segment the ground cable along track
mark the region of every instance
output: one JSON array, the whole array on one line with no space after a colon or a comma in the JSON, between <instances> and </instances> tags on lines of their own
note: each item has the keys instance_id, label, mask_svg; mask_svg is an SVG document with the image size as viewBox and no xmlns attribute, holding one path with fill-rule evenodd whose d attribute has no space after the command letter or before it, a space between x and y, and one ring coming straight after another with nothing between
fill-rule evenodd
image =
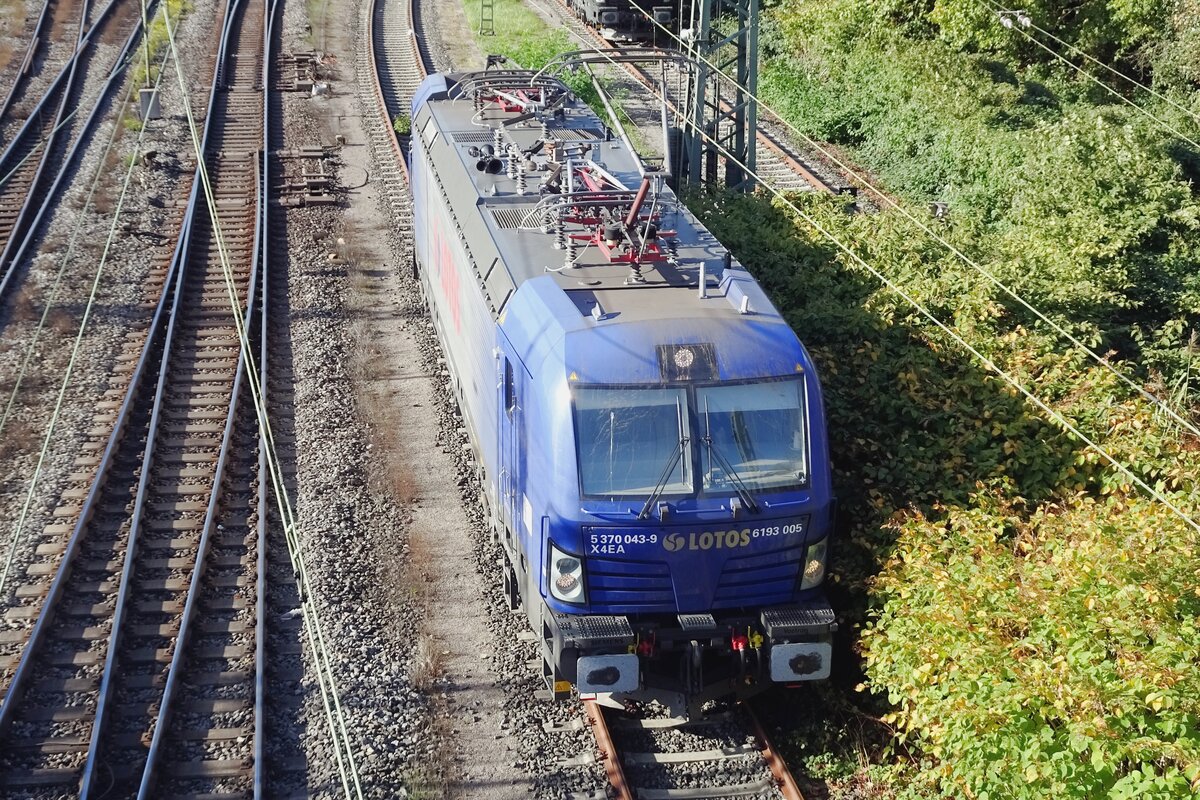
<instances>
[{"instance_id":1,"label":"ground cable along track","mask_svg":"<svg viewBox=\"0 0 1200 800\"><path fill-rule=\"evenodd\" d=\"M88 4L81 4L81 15L74 50L39 99L26 98L31 108L23 109L21 101L8 107L3 122L19 128L0 154L0 299L4 299L17 283L16 272L45 214L52 209L51 200L71 173L70 166L105 108L111 90L120 83L130 53L141 32L141 16L117 13L120 6L129 11L133 0L108 0L89 27L86 20ZM70 118L77 114L85 82L88 78L95 52L92 46L98 39L123 35L126 43L107 75L84 122L72 124ZM74 134L67 143L64 138L73 128ZM23 81L28 83L28 70L23 70ZM18 87L14 86L10 99L16 96Z\"/></svg>"},{"instance_id":2,"label":"ground cable along track","mask_svg":"<svg viewBox=\"0 0 1200 800\"><path fill-rule=\"evenodd\" d=\"M46 599L0 707L0 781L21 796L141 797L246 796L261 787L261 681L257 665L262 619L259 613L261 490L255 416L244 377L244 359L222 259L241 301L252 305L246 323L253 328L258 282L256 254L262 231L263 56L264 18L262 4L243 0L227 8L204 133L205 166L211 181L211 196L202 191L199 169L167 282L133 380ZM220 237L210 222L210 196L220 221Z\"/></svg>"},{"instance_id":3,"label":"ground cable along track","mask_svg":"<svg viewBox=\"0 0 1200 800\"><path fill-rule=\"evenodd\" d=\"M589 700L585 704L586 718L595 738L597 750L616 800L705 800L709 798L745 797L803 800L803 795L748 704L738 704L703 718L685 720L616 712Z\"/></svg>"}]
</instances>

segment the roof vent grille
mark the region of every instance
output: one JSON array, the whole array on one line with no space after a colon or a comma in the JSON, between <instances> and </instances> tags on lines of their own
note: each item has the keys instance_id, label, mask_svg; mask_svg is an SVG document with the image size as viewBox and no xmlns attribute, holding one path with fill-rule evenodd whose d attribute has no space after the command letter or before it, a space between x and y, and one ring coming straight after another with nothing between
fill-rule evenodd
<instances>
[{"instance_id":1,"label":"roof vent grille","mask_svg":"<svg viewBox=\"0 0 1200 800\"><path fill-rule=\"evenodd\" d=\"M495 208L490 210L498 227L502 229L517 229L521 227L523 222L526 226L536 225L537 215L530 215L531 210L536 206L527 205L513 207Z\"/></svg>"}]
</instances>

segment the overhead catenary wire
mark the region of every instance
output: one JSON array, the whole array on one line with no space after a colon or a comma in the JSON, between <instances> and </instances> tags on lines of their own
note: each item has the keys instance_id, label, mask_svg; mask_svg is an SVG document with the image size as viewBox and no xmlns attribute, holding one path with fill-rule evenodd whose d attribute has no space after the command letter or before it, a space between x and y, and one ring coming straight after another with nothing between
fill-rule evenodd
<instances>
[{"instance_id":1,"label":"overhead catenary wire","mask_svg":"<svg viewBox=\"0 0 1200 800\"><path fill-rule=\"evenodd\" d=\"M1200 115L1159 92L1152 87L1137 80L1096 58L1077 46L1070 43L1057 36L1050 31L1037 25L1027 16L1029 20L1029 26L1061 45L1078 54L1086 60L1100 67L1116 77L1143 90L1200 123ZM999 12L1005 12L1010 11L992 0L986 0Z\"/></svg>"},{"instance_id":2,"label":"overhead catenary wire","mask_svg":"<svg viewBox=\"0 0 1200 800\"><path fill-rule=\"evenodd\" d=\"M1107 358L1094 350L1059 323L1037 308L991 272L888 195L830 150L804 133L717 65L700 53L697 48L693 57L702 62L723 78L740 88L760 106L775 116L793 133L852 177L880 201L899 213L930 237L938 242L960 260L1062 337L1079 351L1113 374L1127 386L1193 435L1200 438L1200 427L1163 400L1129 377ZM689 46L682 38L650 17L651 21L682 45ZM594 44L587 42L590 49L601 52Z\"/></svg>"},{"instance_id":3,"label":"overhead catenary wire","mask_svg":"<svg viewBox=\"0 0 1200 800\"><path fill-rule=\"evenodd\" d=\"M1065 431L1087 446L1154 500L1162 504L1195 532L1200 533L1200 523L1169 498L1149 484L1140 476L1076 426L1060 412L1054 409L994 361L968 342L965 338L939 319L917 299L861 257L847 244L830 231L815 218L799 208L793 200L739 160L732 152L708 133L697 128L694 121L689 118L685 123L729 160L738 166L854 262L866 270L1010 386L1022 395ZM620 65L593 44L590 49L607 58L614 67ZM651 87L650 93L662 102L668 100Z\"/></svg>"},{"instance_id":4,"label":"overhead catenary wire","mask_svg":"<svg viewBox=\"0 0 1200 800\"><path fill-rule=\"evenodd\" d=\"M1200 151L1200 143L1180 131L1175 127L1123 95L1088 71L1084 69L1031 34L1020 24L1015 24L1010 27L1039 47L1139 113L1151 120L1168 132ZM1066 46L1074 48L1031 22L1032 27ZM1009 11L992 0L985 0L999 12ZM1158 93L1118 73L1121 77L1161 97ZM1190 116L1196 118L1195 114L1168 100L1166 101L1182 110ZM1102 64L1111 71L1117 72Z\"/></svg>"},{"instance_id":5,"label":"overhead catenary wire","mask_svg":"<svg viewBox=\"0 0 1200 800\"><path fill-rule=\"evenodd\" d=\"M329 655L316 606L315 595L298 537L295 516L277 452L243 312L220 222L196 122L192 113L188 89L179 62L174 34L169 21L166 26L169 49L175 57L176 70L205 199L241 347L244 353L252 400L263 437L276 502L297 581L301 586L301 608L305 623L305 629L317 668L319 688L334 747L335 759L345 795L361 800L364 796ZM264 88L270 84L264 80Z\"/></svg>"}]
</instances>

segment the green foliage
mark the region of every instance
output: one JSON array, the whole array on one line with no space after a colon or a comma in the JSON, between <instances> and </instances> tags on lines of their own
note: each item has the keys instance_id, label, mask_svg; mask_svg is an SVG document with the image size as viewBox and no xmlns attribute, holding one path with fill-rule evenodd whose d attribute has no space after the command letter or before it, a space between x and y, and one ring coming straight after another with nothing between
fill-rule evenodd
<instances>
[{"instance_id":1,"label":"green foliage","mask_svg":"<svg viewBox=\"0 0 1200 800\"><path fill-rule=\"evenodd\" d=\"M160 68L156 62L160 61L159 56L171 44L164 13L169 20L171 34L174 35L183 18L192 11L193 6L190 0L167 0L159 6L159 11L150 21L150 30L146 41L148 45L148 65L146 58L147 53L146 44L139 43L132 78L134 85L141 86L151 85L158 80Z\"/></svg>"},{"instance_id":2,"label":"green foliage","mask_svg":"<svg viewBox=\"0 0 1200 800\"><path fill-rule=\"evenodd\" d=\"M1045 660L1080 642L1090 642L1104 626L1129 653L1151 633L1160 648L1153 664L1190 663L1196 654L1197 567L1196 538L1171 512L1140 499L1129 478L1047 420L1014 389L987 371L866 270L844 257L782 207L761 199L698 194L688 203L756 275L811 351L825 392L836 489L852 520L835 553L831 590L851 629L867 626L862 640L851 644L866 655L867 684L893 703L899 740L925 748L928 759L894 769L914 795L984 796L1016 781L1012 797L1096 796L1093 790L1171 793L1177 788L1198 738L1196 709L1171 693L1177 714L1150 744L1144 722L1109 719L1117 701L1137 689L1142 697L1175 685L1176 674L1151 669L1130 683L1102 688L1108 672L1053 672L1064 698L1096 692L1105 698L1087 719L1101 742L1078 751L1080 725L1066 726L1048 706L1030 701L1004 654L1025 645L1030 619L1059 636ZM807 196L794 198L801 208L1020 381L1148 483L1187 509L1200 462L1196 447L1184 447L1144 401L1110 374L1075 354L1058 353L1054 339L1016 323L994 294L929 243L913 238L908 223L897 214L847 215L838 200ZM1043 587L1072 585L1085 561L1106 592L1089 607L1055 602L1036 607L1025 594L997 595L997 587L1019 588L1032 579L1021 571L1035 552ZM945 606L972 598L980 627L965 627ZM978 640L1006 627L1018 606L1030 617L984 651ZM847 761L838 758L809 765L835 783L844 780ZM1165 600L1135 615L1134 581ZM928 692L911 695L911 675L927 663ZM1028 733L1045 729L1057 732L1043 747L1030 745ZM1165 741L1180 755L1168 764L1151 752ZM1106 765L1092 776L1093 751ZM1111 594L1124 604L1096 605ZM801 760L814 748L793 748Z\"/></svg>"},{"instance_id":3,"label":"green foliage","mask_svg":"<svg viewBox=\"0 0 1200 800\"><path fill-rule=\"evenodd\" d=\"M1195 91L1200 88L1200 0L1180 0L1162 34L1148 45L1147 59L1152 66L1156 87L1160 90L1176 90L1176 99L1186 100L1186 92L1192 92L1192 109L1200 107L1195 98Z\"/></svg>"},{"instance_id":4,"label":"green foliage","mask_svg":"<svg viewBox=\"0 0 1200 800\"><path fill-rule=\"evenodd\" d=\"M874 588L880 608L863 634L868 671L897 710L884 719L895 723L903 736L919 732L923 748L938 762L924 778L948 795L1023 797L1185 797L1200 759L1200 634L1195 533L1164 507L1133 497L1101 502L1078 496L1030 512L999 492L982 492L965 508L940 509L946 515L936 520L919 513L894 521L897 544Z\"/></svg>"},{"instance_id":5,"label":"green foliage","mask_svg":"<svg viewBox=\"0 0 1200 800\"><path fill-rule=\"evenodd\" d=\"M542 69L558 55L579 49L578 43L572 42L565 30L551 28L521 0L496 0L494 7L495 36L477 36L480 45L489 52L504 56L512 62L511 66L535 70ZM579 99L593 108L604 120L605 112L589 77L581 71L571 71L558 75ZM480 11L478 3L466 2L463 7L472 30L478 30Z\"/></svg>"},{"instance_id":6,"label":"green foliage","mask_svg":"<svg viewBox=\"0 0 1200 800\"><path fill-rule=\"evenodd\" d=\"M886 702L895 758L889 768L901 797L1184 797L1200 790L1200 602L1196 531L1136 486L1141 481L1196 519L1200 449L1131 388L1074 350L1028 309L893 211L853 215L829 197L794 197L801 209L1133 473L1117 469L956 344L897 294L780 205L757 198L702 196L689 200L709 226L754 272L815 357L825 394L837 491L851 519L836 551L829 586L849 632L843 647L862 656L864 708ZM1185 408L1195 408L1200 297L1200 155L1112 97L1014 42L982 3L941 0L921 3L783 0L764 26L766 100L804 131L864 165L914 215L933 199L948 201L952 215L938 233L1145 386ZM1046 2L1029 6L1037 21L1101 57L1118 56L1164 74L1163 89L1185 105L1200 109L1191 48L1200 42L1195 3L1085 1L1071 9ZM847 760L792 742L792 754L832 784L846 784ZM1185 116L1157 101L1152 110L1184 130Z\"/></svg>"},{"instance_id":7,"label":"green foliage","mask_svg":"<svg viewBox=\"0 0 1200 800\"><path fill-rule=\"evenodd\" d=\"M762 81L764 97L809 136L844 147L893 191L919 202L939 199L949 203L954 221L952 233L987 269L1094 346L1114 351L1173 382L1188 362L1184 347L1200 321L1200 280L1193 265L1200 260L1200 203L1188 178L1200 179L1200 153L1194 153L1123 104L1096 105L1096 99L1113 100L1093 88L1046 69L1022 72L1007 62L951 51L940 41L908 40L873 30L861 13L847 15L840 30L808 27L808 3L799 3L774 25L787 31L797 55L768 63ZM1020 306L1000 297L1017 322L1036 324Z\"/></svg>"},{"instance_id":8,"label":"green foliage","mask_svg":"<svg viewBox=\"0 0 1200 800\"><path fill-rule=\"evenodd\" d=\"M412 126L410 115L400 114L393 119L393 129L396 134L402 136L406 136L411 134Z\"/></svg>"},{"instance_id":9,"label":"green foliage","mask_svg":"<svg viewBox=\"0 0 1200 800\"><path fill-rule=\"evenodd\" d=\"M559 53L577 49L571 46L565 31L552 29L533 11L520 0L494 0L494 35L477 37L480 44L487 52L502 55L521 67L531 69L540 69ZM479 29L480 17L479 2L467 2L463 4L468 23L474 31Z\"/></svg>"},{"instance_id":10,"label":"green foliage","mask_svg":"<svg viewBox=\"0 0 1200 800\"><path fill-rule=\"evenodd\" d=\"M907 0L787 0L780 4L794 19L795 28L815 32L815 38L847 45L864 36L901 34L910 39L938 40L956 49L1022 57L1028 60L1047 60L1048 53L1000 25L994 5L976 0L926 0L914 3ZM1170 0L1082 0L1076 3L1064 3L1059 0L1030 0L1017 5L997 5L1025 10L1036 25L1052 32L1100 59L1133 55L1157 41L1179 7Z\"/></svg>"}]
</instances>

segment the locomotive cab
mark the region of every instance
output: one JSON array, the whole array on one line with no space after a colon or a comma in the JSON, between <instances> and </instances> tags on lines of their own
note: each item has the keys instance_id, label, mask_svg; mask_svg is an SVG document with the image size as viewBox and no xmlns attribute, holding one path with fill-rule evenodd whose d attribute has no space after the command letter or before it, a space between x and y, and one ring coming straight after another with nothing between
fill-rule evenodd
<instances>
[{"instance_id":1,"label":"locomotive cab","mask_svg":"<svg viewBox=\"0 0 1200 800\"><path fill-rule=\"evenodd\" d=\"M749 696L773 684L794 684L829 677L833 616L822 593L833 511L820 385L808 354L743 269L724 269L703 301L691 288L565 290L551 278L531 280L515 295L502 323L504 372L502 405L516 440L508 452L520 462L501 466L510 485L508 551L517 555L507 566L513 607L523 606L541 637L546 683L560 697L574 685L582 692L659 698L676 707L724 696ZM742 313L742 296L752 296L757 313Z\"/></svg>"}]
</instances>

